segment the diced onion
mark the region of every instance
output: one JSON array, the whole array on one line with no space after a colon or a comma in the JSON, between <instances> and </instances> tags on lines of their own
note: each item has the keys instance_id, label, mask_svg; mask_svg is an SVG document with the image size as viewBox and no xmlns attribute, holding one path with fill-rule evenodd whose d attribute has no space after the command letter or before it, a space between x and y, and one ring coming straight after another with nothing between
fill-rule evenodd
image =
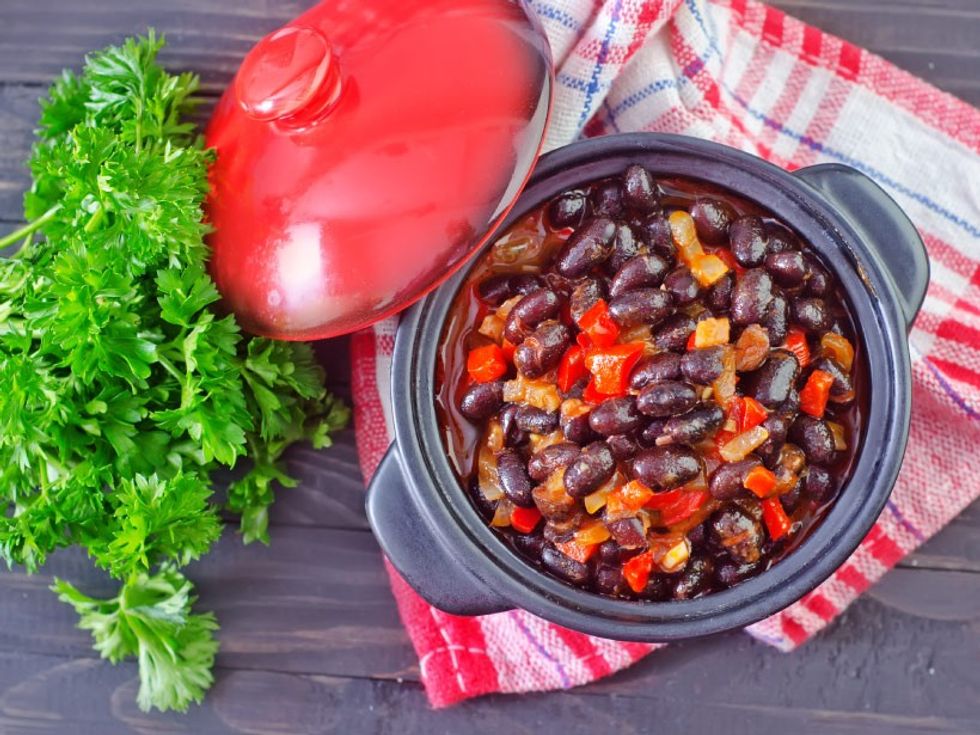
<instances>
[{"instance_id":1,"label":"diced onion","mask_svg":"<svg viewBox=\"0 0 980 735\"><path fill-rule=\"evenodd\" d=\"M659 561L660 569L665 573L673 573L681 570L687 563L690 557L691 549L690 541L684 536L680 541L670 548L666 552Z\"/></svg>"},{"instance_id":2,"label":"diced onion","mask_svg":"<svg viewBox=\"0 0 980 735\"><path fill-rule=\"evenodd\" d=\"M821 348L824 354L837 362L844 371L850 373L853 364L854 354L854 349L850 342L844 337L833 332L827 332L821 338Z\"/></svg>"},{"instance_id":3,"label":"diced onion","mask_svg":"<svg viewBox=\"0 0 980 735\"><path fill-rule=\"evenodd\" d=\"M483 320L478 330L480 334L489 338L499 344L502 340L504 325L504 320L495 314L488 314Z\"/></svg>"},{"instance_id":4,"label":"diced onion","mask_svg":"<svg viewBox=\"0 0 980 735\"><path fill-rule=\"evenodd\" d=\"M697 280L702 287L709 287L724 276L730 270L721 258L714 254L706 254L696 257L693 261L691 268L692 274Z\"/></svg>"},{"instance_id":5,"label":"diced onion","mask_svg":"<svg viewBox=\"0 0 980 735\"><path fill-rule=\"evenodd\" d=\"M844 426L836 422L830 421L826 421L827 424L833 436L836 450L841 451L846 450L848 445L847 444L845 436L845 430Z\"/></svg>"},{"instance_id":6,"label":"diced onion","mask_svg":"<svg viewBox=\"0 0 980 735\"><path fill-rule=\"evenodd\" d=\"M697 323L695 334L694 343L695 348L699 349L721 345L727 345L730 339L730 322L725 316L720 318L710 318L704 319Z\"/></svg>"},{"instance_id":7,"label":"diced onion","mask_svg":"<svg viewBox=\"0 0 980 735\"><path fill-rule=\"evenodd\" d=\"M698 257L705 253L697 237L696 229L692 216L687 212L680 209L671 213L667 219L671 230L672 238L677 248L679 257L685 264L690 265Z\"/></svg>"},{"instance_id":8,"label":"diced onion","mask_svg":"<svg viewBox=\"0 0 980 735\"><path fill-rule=\"evenodd\" d=\"M493 518L490 525L498 528L511 526L511 516L513 509L513 503L509 500L503 497L497 504Z\"/></svg>"},{"instance_id":9,"label":"diced onion","mask_svg":"<svg viewBox=\"0 0 980 735\"><path fill-rule=\"evenodd\" d=\"M588 546L604 542L612 536L609 531L603 523L599 521L595 521L578 530L574 536L576 543L582 546Z\"/></svg>"},{"instance_id":10,"label":"diced onion","mask_svg":"<svg viewBox=\"0 0 980 735\"><path fill-rule=\"evenodd\" d=\"M736 436L720 448L720 455L727 462L741 461L769 438L769 431L762 426L757 426Z\"/></svg>"},{"instance_id":11,"label":"diced onion","mask_svg":"<svg viewBox=\"0 0 980 735\"><path fill-rule=\"evenodd\" d=\"M550 412L557 410L561 404L561 398L556 386L552 383L542 380L531 380L520 374L517 378L504 383L503 396L505 402L518 403L524 403L541 409Z\"/></svg>"}]
</instances>

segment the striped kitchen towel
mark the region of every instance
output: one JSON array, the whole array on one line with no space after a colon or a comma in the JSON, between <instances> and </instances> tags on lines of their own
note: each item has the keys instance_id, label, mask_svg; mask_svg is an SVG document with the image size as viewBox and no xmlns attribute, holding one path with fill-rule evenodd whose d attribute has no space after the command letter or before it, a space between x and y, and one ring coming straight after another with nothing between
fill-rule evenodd
<instances>
[{"instance_id":1,"label":"striped kitchen towel","mask_svg":"<svg viewBox=\"0 0 980 735\"><path fill-rule=\"evenodd\" d=\"M939 530L980 493L980 364L980 112L861 49L758 3L738 0L530 0L550 39L559 81L547 143L551 149L583 136L642 130L701 136L740 148L790 170L820 162L840 162L858 169L878 182L912 218L928 246L933 276L925 303L911 333L914 407L908 451L896 489L879 521L851 558L827 581L797 603L748 629L748 634L787 652L820 630L893 565ZM606 640L570 631L519 610L476 618L454 617L431 608L393 574L392 583L401 614L420 659L421 675L433 706L441 707L478 694L568 688L622 669L650 652L655 646ZM388 320L354 337L353 370L357 440L365 476L372 474L390 442L389 371L396 320Z\"/></svg>"}]
</instances>

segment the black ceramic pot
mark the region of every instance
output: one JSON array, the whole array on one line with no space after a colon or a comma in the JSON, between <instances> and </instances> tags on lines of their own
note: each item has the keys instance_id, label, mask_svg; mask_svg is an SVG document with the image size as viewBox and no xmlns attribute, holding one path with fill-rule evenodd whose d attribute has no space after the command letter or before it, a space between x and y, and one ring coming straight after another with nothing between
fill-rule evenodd
<instances>
[{"instance_id":1,"label":"black ceramic pot","mask_svg":"<svg viewBox=\"0 0 980 735\"><path fill-rule=\"evenodd\" d=\"M541 157L532 177L500 232L564 189L622 172L630 163L641 163L656 176L684 176L717 184L758 203L796 230L833 270L847 296L866 358L870 397L863 438L848 482L820 525L795 550L769 570L734 587L698 599L657 603L608 598L570 586L527 563L484 523L451 469L442 441L434 402L436 356L444 321L466 273L466 268L403 315L396 339L392 375L392 400L396 439L371 482L367 504L371 526L393 565L422 597L446 612L475 615L518 607L570 628L615 639L666 641L709 634L757 622L792 603L821 583L851 554L875 522L894 485L906 446L910 418L911 384L907 331L924 298L929 270L924 247L909 219L877 185L856 170L836 165L817 165L791 174L760 159L725 146L689 137L642 133L596 138L570 145Z\"/></svg>"}]
</instances>

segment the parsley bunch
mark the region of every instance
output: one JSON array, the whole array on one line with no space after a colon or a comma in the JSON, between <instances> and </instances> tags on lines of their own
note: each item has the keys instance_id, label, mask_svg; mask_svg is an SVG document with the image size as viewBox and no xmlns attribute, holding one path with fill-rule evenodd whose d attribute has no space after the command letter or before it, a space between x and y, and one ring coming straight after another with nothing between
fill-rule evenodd
<instances>
[{"instance_id":1,"label":"parsley bunch","mask_svg":"<svg viewBox=\"0 0 980 735\"><path fill-rule=\"evenodd\" d=\"M0 515L0 553L7 562L35 570L58 548L79 545L121 585L115 598L93 600L62 579L53 589L78 612L102 656L114 661L137 656L140 673L139 706L183 710L211 685L217 623L212 613L193 613L192 586L178 568L205 554L223 530L211 481L212 472L249 456L252 467L229 488L226 508L239 515L244 541L268 541L267 514L275 483L293 485L277 462L288 444L301 440L328 447L331 431L347 423L348 410L324 390L322 373L308 345L245 337L234 320L213 309L220 297L207 273L202 209L213 152L205 149L192 124L184 122L199 80L192 74L169 75L155 61L163 41L152 33L91 55L81 75L64 72L42 102L40 128L30 161L33 183L24 200L28 225L0 241L0 248L23 241L17 253L0 261L0 492L6 511Z\"/></svg>"}]
</instances>

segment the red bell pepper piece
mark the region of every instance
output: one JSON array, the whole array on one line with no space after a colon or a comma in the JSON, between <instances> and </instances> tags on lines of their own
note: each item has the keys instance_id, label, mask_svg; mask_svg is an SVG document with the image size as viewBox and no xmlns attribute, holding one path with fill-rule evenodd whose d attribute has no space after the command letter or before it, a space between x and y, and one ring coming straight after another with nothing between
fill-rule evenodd
<instances>
[{"instance_id":1,"label":"red bell pepper piece","mask_svg":"<svg viewBox=\"0 0 980 735\"><path fill-rule=\"evenodd\" d=\"M829 397L831 388L834 382L834 376L822 370L813 370L799 395L800 401L800 409L811 416L818 418L823 417Z\"/></svg>"},{"instance_id":2,"label":"red bell pepper piece","mask_svg":"<svg viewBox=\"0 0 980 735\"><path fill-rule=\"evenodd\" d=\"M773 497L762 500L761 504L763 515L763 519L770 536L774 540L778 540L788 533L792 525L791 521L778 498Z\"/></svg>"},{"instance_id":3,"label":"red bell pepper piece","mask_svg":"<svg viewBox=\"0 0 980 735\"><path fill-rule=\"evenodd\" d=\"M596 405L601 403L606 400L615 396L605 394L598 391L595 384L594 376L588 383L583 391L582 400L590 404Z\"/></svg>"},{"instance_id":4,"label":"red bell pepper piece","mask_svg":"<svg viewBox=\"0 0 980 735\"><path fill-rule=\"evenodd\" d=\"M532 532L541 520L542 516L540 512L536 507L526 508L515 506L512 511L511 516L511 526L520 533L526 534Z\"/></svg>"},{"instance_id":5,"label":"red bell pepper piece","mask_svg":"<svg viewBox=\"0 0 980 735\"><path fill-rule=\"evenodd\" d=\"M695 349L696 335L696 331L693 331L690 335L687 341L686 346L686 351L690 352Z\"/></svg>"},{"instance_id":6,"label":"red bell pepper piece","mask_svg":"<svg viewBox=\"0 0 980 735\"><path fill-rule=\"evenodd\" d=\"M501 348L495 343L472 349L469 353L467 359L467 370L471 378L478 383L484 383L496 380L507 372L507 361Z\"/></svg>"},{"instance_id":7,"label":"red bell pepper piece","mask_svg":"<svg viewBox=\"0 0 980 735\"><path fill-rule=\"evenodd\" d=\"M629 586L634 592L639 593L645 589L651 573L653 565L653 555L651 551L647 551L629 559L623 564L622 570L623 576Z\"/></svg>"},{"instance_id":8,"label":"red bell pepper piece","mask_svg":"<svg viewBox=\"0 0 980 735\"><path fill-rule=\"evenodd\" d=\"M792 352L796 357L800 365L801 369L805 367L809 364L811 357L808 342L804 331L795 327L789 330L784 344L784 348Z\"/></svg>"},{"instance_id":9,"label":"red bell pepper piece","mask_svg":"<svg viewBox=\"0 0 980 735\"><path fill-rule=\"evenodd\" d=\"M515 345L505 338L502 343L502 351L505 357L508 362L512 363L516 349Z\"/></svg>"},{"instance_id":10,"label":"red bell pepper piece","mask_svg":"<svg viewBox=\"0 0 980 735\"><path fill-rule=\"evenodd\" d=\"M585 363L585 352L579 345L573 345L567 349L562 357L558 367L557 382L558 388L564 393L568 393L579 380L587 374Z\"/></svg>"},{"instance_id":11,"label":"red bell pepper piece","mask_svg":"<svg viewBox=\"0 0 980 735\"><path fill-rule=\"evenodd\" d=\"M739 434L763 423L769 415L763 405L751 397L743 397L739 402L742 406L739 424Z\"/></svg>"},{"instance_id":12,"label":"red bell pepper piece","mask_svg":"<svg viewBox=\"0 0 980 735\"><path fill-rule=\"evenodd\" d=\"M737 276L741 276L746 270L735 258L732 252L726 248L720 248L712 252L723 261L728 268L734 272Z\"/></svg>"},{"instance_id":13,"label":"red bell pepper piece","mask_svg":"<svg viewBox=\"0 0 980 735\"><path fill-rule=\"evenodd\" d=\"M708 490L686 490L676 502L661 511L661 523L666 526L671 526L687 519L693 515L707 502L709 495Z\"/></svg>"},{"instance_id":14,"label":"red bell pepper piece","mask_svg":"<svg viewBox=\"0 0 980 735\"><path fill-rule=\"evenodd\" d=\"M644 507L654 496L653 491L645 485L637 480L633 480L618 488L607 496L606 503L607 510L613 514L634 512Z\"/></svg>"},{"instance_id":15,"label":"red bell pepper piece","mask_svg":"<svg viewBox=\"0 0 980 735\"><path fill-rule=\"evenodd\" d=\"M555 543L556 549L567 557L584 564L594 555L598 548L598 544L581 545L574 540L566 542Z\"/></svg>"},{"instance_id":16,"label":"red bell pepper piece","mask_svg":"<svg viewBox=\"0 0 980 735\"><path fill-rule=\"evenodd\" d=\"M767 468L761 465L755 467L748 473L743 481L743 485L758 497L763 498L768 497L776 486L777 480L775 474Z\"/></svg>"},{"instance_id":17,"label":"red bell pepper piece","mask_svg":"<svg viewBox=\"0 0 980 735\"><path fill-rule=\"evenodd\" d=\"M621 396L626 394L629 386L630 373L644 351L644 344L640 342L614 345L604 348L594 348L585 355L585 366L592 375L596 390L600 393L610 396Z\"/></svg>"},{"instance_id":18,"label":"red bell pepper piece","mask_svg":"<svg viewBox=\"0 0 980 735\"><path fill-rule=\"evenodd\" d=\"M591 345L602 348L611 346L615 343L621 330L609 313L606 300L600 299L581 316L578 322L578 326L589 338Z\"/></svg>"}]
</instances>

